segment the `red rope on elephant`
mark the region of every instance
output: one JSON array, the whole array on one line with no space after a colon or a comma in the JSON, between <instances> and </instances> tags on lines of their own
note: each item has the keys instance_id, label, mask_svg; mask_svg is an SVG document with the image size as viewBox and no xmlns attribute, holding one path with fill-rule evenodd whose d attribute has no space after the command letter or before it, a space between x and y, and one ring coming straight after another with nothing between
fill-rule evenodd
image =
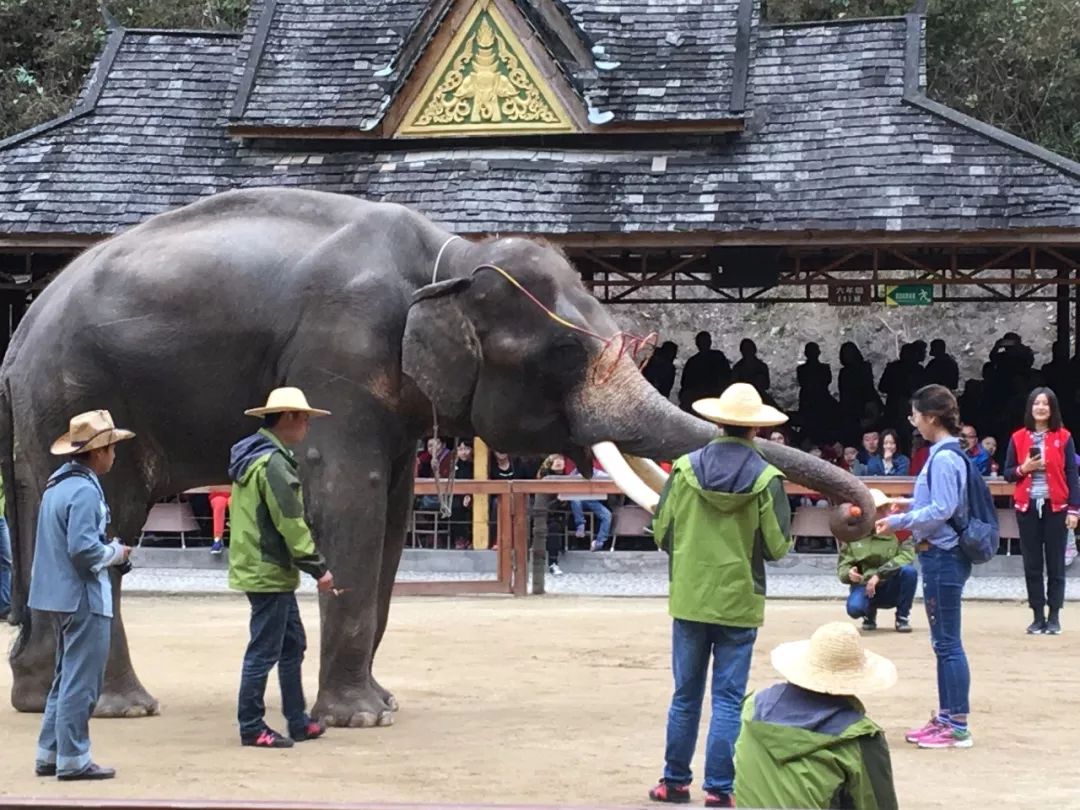
<instances>
[{"instance_id":1,"label":"red rope on elephant","mask_svg":"<svg viewBox=\"0 0 1080 810\"><path fill-rule=\"evenodd\" d=\"M492 264L481 264L475 270L487 268L495 270L521 292L550 318L563 327L595 339L602 343L603 347L593 366L592 375L594 384L603 385L610 381L615 372L622 357L627 354L639 369L643 369L655 350L659 334L655 332L642 336L623 331L606 338L586 328L577 325L561 317L550 309L503 268Z\"/></svg>"}]
</instances>

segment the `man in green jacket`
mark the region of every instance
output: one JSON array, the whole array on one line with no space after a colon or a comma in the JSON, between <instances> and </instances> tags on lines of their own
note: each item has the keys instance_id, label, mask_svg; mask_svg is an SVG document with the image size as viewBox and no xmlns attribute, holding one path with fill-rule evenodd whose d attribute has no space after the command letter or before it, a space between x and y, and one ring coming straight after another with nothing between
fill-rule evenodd
<instances>
[{"instance_id":1,"label":"man in green jacket","mask_svg":"<svg viewBox=\"0 0 1080 810\"><path fill-rule=\"evenodd\" d=\"M301 680L301 667L306 647L306 637L295 596L301 570L315 578L320 592L333 591L333 577L315 545L305 518L297 461L288 447L304 441L312 416L327 416L329 412L311 408L301 390L281 387L272 391L265 406L244 411L246 415L263 417L263 428L232 447L229 472L233 484L231 498L231 540L229 554L229 585L233 589L245 592L251 605L250 639L244 658L239 698L238 718L242 745L270 748L288 748L296 741L313 739L325 734L325 725L307 715ZM282 693L282 710L288 724L289 738L270 729L265 722L264 694L269 671L277 664Z\"/></svg>"},{"instance_id":2,"label":"man in green jacket","mask_svg":"<svg viewBox=\"0 0 1080 810\"><path fill-rule=\"evenodd\" d=\"M840 545L838 564L838 575L841 582L851 586L846 608L850 618L863 618L862 629L866 631L877 630L876 615L878 609L896 608L895 628L897 632L911 633L910 614L917 588L918 572L914 564L916 554L914 540L910 538L902 543L895 535L872 535L856 541ZM879 519L885 516L893 501L878 489L870 489Z\"/></svg>"},{"instance_id":3,"label":"man in green jacket","mask_svg":"<svg viewBox=\"0 0 1080 810\"><path fill-rule=\"evenodd\" d=\"M674 692L668 715L665 765L661 782L648 793L653 801L682 803L690 800L691 769L710 658L713 662L711 697L712 712L707 744L703 785L706 807L734 807L733 749L739 730L739 705L745 693L757 629L763 623L765 594L765 561L781 559L791 548L790 511L780 471L766 463L751 442L758 428L782 424L787 416L763 403L754 386L736 382L719 397L695 401L693 410L721 426L723 435L701 449L676 460L650 526L658 546L669 554L669 612L673 619L673 660Z\"/></svg>"},{"instance_id":4,"label":"man in green jacket","mask_svg":"<svg viewBox=\"0 0 1080 810\"><path fill-rule=\"evenodd\" d=\"M742 707L742 729L736 747L736 789L740 808L797 808L801 810L896 810L897 805L888 746L882 729L866 716L864 706L853 696L891 687L897 680L896 668L888 659L862 649L859 633L850 624L835 622L819 627L809 640L782 644L772 652L772 664L788 681L747 696Z\"/></svg>"}]
</instances>

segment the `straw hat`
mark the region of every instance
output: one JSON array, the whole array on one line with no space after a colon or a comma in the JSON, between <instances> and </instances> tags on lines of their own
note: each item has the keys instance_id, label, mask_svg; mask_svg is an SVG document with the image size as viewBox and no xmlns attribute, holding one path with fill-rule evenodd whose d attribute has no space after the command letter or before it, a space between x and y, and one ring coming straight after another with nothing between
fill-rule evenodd
<instances>
[{"instance_id":1,"label":"straw hat","mask_svg":"<svg viewBox=\"0 0 1080 810\"><path fill-rule=\"evenodd\" d=\"M880 490L875 488L870 488L869 492L873 500L875 509L879 509L882 507L893 503L894 499L888 496Z\"/></svg>"},{"instance_id":2,"label":"straw hat","mask_svg":"<svg viewBox=\"0 0 1080 810\"><path fill-rule=\"evenodd\" d=\"M777 409L764 404L755 387L746 383L733 383L717 398L707 398L695 401L692 406L696 412L707 419L722 424L750 427L762 427L779 425L788 421L788 417Z\"/></svg>"},{"instance_id":3,"label":"straw hat","mask_svg":"<svg viewBox=\"0 0 1080 810\"><path fill-rule=\"evenodd\" d=\"M69 430L52 444L51 451L52 455L69 455L82 453L108 446L135 437L134 432L116 428L109 410L96 410L79 414L69 421Z\"/></svg>"},{"instance_id":4,"label":"straw hat","mask_svg":"<svg viewBox=\"0 0 1080 810\"><path fill-rule=\"evenodd\" d=\"M247 416L262 416L274 413L294 412L305 413L315 417L331 415L329 411L314 408L309 405L305 395L299 388L291 387L276 388L269 394L266 404L261 407L249 409L244 412Z\"/></svg>"},{"instance_id":5,"label":"straw hat","mask_svg":"<svg viewBox=\"0 0 1080 810\"><path fill-rule=\"evenodd\" d=\"M819 627L809 639L781 644L771 652L772 666L792 683L815 692L839 695L854 695L886 689L894 685L897 679L896 666L887 658L863 649L859 633L852 625L842 622L832 622Z\"/></svg>"}]
</instances>

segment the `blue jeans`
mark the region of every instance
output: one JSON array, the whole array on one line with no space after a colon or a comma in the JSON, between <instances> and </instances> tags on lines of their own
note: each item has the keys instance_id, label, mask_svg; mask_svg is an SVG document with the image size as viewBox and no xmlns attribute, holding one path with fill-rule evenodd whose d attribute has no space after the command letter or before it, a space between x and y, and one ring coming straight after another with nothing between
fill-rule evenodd
<instances>
[{"instance_id":1,"label":"blue jeans","mask_svg":"<svg viewBox=\"0 0 1080 810\"><path fill-rule=\"evenodd\" d=\"M604 543L609 535L612 519L612 513L602 501L593 500L589 501L570 500L572 514L574 519L576 528L583 528L585 524L584 512L586 508L598 517L598 525L593 537L593 543Z\"/></svg>"},{"instance_id":2,"label":"blue jeans","mask_svg":"<svg viewBox=\"0 0 1080 810\"><path fill-rule=\"evenodd\" d=\"M37 746L36 762L40 764L55 764L59 775L78 774L91 764L89 721L101 692L111 639L111 619L91 613L85 595L75 613L48 613L55 625L57 642L54 679L47 699Z\"/></svg>"},{"instance_id":3,"label":"blue jeans","mask_svg":"<svg viewBox=\"0 0 1080 810\"><path fill-rule=\"evenodd\" d=\"M8 524L5 517L0 516L0 616L7 614L11 607L12 556L12 549Z\"/></svg>"},{"instance_id":4,"label":"blue jeans","mask_svg":"<svg viewBox=\"0 0 1080 810\"><path fill-rule=\"evenodd\" d=\"M675 619L673 623L672 660L675 689L668 715L663 781L675 784L688 784L692 781L691 762L695 749L710 658L712 658L711 713L706 752L703 790L730 794L734 792L734 746L739 733L741 704L745 694L757 630L753 628L740 628Z\"/></svg>"},{"instance_id":5,"label":"blue jeans","mask_svg":"<svg viewBox=\"0 0 1080 810\"><path fill-rule=\"evenodd\" d=\"M247 593L251 605L250 640L244 657L239 697L238 719L241 737L245 739L257 736L266 726L264 696L270 670L277 664L282 698L282 707L290 735L297 735L305 729L308 722L301 678L301 668L306 648L306 637L294 592L278 593Z\"/></svg>"},{"instance_id":6,"label":"blue jeans","mask_svg":"<svg viewBox=\"0 0 1080 810\"><path fill-rule=\"evenodd\" d=\"M967 714L969 710L970 669L961 639L961 599L964 586L971 573L971 562L958 547L947 551L932 545L930 550L919 553L923 582L923 593L933 648L936 657L939 700L939 708L952 714Z\"/></svg>"},{"instance_id":7,"label":"blue jeans","mask_svg":"<svg viewBox=\"0 0 1080 810\"><path fill-rule=\"evenodd\" d=\"M873 598L867 596L865 583L852 585L847 603L847 613L852 618L866 617L874 621L878 609L896 608L896 618L909 619L918 583L918 572L914 565L905 565L899 571L889 578L879 582Z\"/></svg>"}]
</instances>

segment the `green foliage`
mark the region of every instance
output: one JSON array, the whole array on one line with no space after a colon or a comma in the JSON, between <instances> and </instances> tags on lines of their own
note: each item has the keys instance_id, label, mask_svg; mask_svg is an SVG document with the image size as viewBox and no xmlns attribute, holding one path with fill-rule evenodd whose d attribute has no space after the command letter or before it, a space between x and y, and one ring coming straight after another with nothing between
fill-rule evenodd
<instances>
[{"instance_id":1,"label":"green foliage","mask_svg":"<svg viewBox=\"0 0 1080 810\"><path fill-rule=\"evenodd\" d=\"M100 50L107 33L98 0L0 0L0 138L25 129L69 111L74 104L89 70ZM115 0L105 4L120 24L128 27L238 29L243 26L250 0Z\"/></svg>"},{"instance_id":2,"label":"green foliage","mask_svg":"<svg viewBox=\"0 0 1080 810\"><path fill-rule=\"evenodd\" d=\"M1080 0L929 0L927 24L927 49L928 93L932 98L1078 161L1080 156ZM768 19L775 23L905 14L914 4L914 0L767 0Z\"/></svg>"}]
</instances>

